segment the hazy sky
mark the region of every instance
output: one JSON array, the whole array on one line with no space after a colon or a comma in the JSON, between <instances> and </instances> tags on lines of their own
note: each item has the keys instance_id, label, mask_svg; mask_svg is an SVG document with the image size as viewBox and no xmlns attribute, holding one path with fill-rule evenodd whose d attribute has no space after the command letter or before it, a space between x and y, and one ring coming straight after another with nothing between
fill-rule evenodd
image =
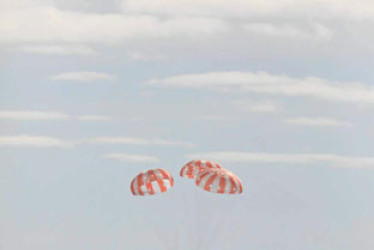
<instances>
[{"instance_id":1,"label":"hazy sky","mask_svg":"<svg viewBox=\"0 0 374 250\"><path fill-rule=\"evenodd\" d=\"M374 115L374 1L326 0L322 1L270 0L123 0L92 1L84 0L0 0L0 250L120 250L202 249L275 250L374 250ZM184 163L196 158L215 160L238 175L243 183L243 195L219 196L199 190L191 181L179 178L178 172ZM158 167L168 169L175 177L175 187L165 194L152 197L132 197L129 182L140 171Z\"/></svg>"}]
</instances>

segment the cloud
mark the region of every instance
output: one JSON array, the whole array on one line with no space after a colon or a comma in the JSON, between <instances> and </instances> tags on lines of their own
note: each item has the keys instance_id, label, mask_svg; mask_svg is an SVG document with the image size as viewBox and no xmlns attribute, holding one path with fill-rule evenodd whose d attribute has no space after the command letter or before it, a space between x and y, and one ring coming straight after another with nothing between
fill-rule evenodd
<instances>
[{"instance_id":1,"label":"cloud","mask_svg":"<svg viewBox=\"0 0 374 250\"><path fill-rule=\"evenodd\" d=\"M199 51L199 57L207 56L228 57L248 54L253 56L258 53L265 55L283 54L292 55L296 52L309 55L320 49L328 49L330 55L343 51L348 54L351 48L366 52L372 47L372 31L370 21L363 24L362 19L373 20L374 7L372 3L363 1L353 4L346 1L336 4L337 0L330 0L326 2L286 0L275 3L271 0L262 1L252 0L247 1L237 0L229 4L223 0L181 1L158 0L152 1L135 0L123 1L122 12L115 9L119 2L103 4L70 3L62 4L62 1L30 1L24 4L15 4L8 0L6 4L0 5L0 46L21 48L24 52L53 55L91 55L96 53L91 48L103 49L107 46L124 49L121 55L133 60L148 61L159 60L163 61L180 56L191 56L190 51ZM345 37L344 44L340 39ZM303 39L301 46L299 39ZM337 49L331 51L331 47Z\"/></svg>"},{"instance_id":2,"label":"cloud","mask_svg":"<svg viewBox=\"0 0 374 250\"><path fill-rule=\"evenodd\" d=\"M300 117L296 118L288 118L284 120L284 122L293 125L303 126L322 127L350 127L354 126L351 123L330 118L322 117L311 118L305 117Z\"/></svg>"},{"instance_id":3,"label":"cloud","mask_svg":"<svg viewBox=\"0 0 374 250\"><path fill-rule=\"evenodd\" d=\"M63 141L60 139L52 137L37 136L23 135L19 135L15 136L0 136L0 146L21 147L60 147L64 148L73 146L73 144L68 142Z\"/></svg>"},{"instance_id":4,"label":"cloud","mask_svg":"<svg viewBox=\"0 0 374 250\"><path fill-rule=\"evenodd\" d=\"M92 56L97 54L93 49L88 47L82 46L68 46L46 45L38 45L36 46L24 46L19 49L22 51L28 53L34 54L51 55L75 55Z\"/></svg>"},{"instance_id":5,"label":"cloud","mask_svg":"<svg viewBox=\"0 0 374 250\"><path fill-rule=\"evenodd\" d=\"M328 40L332 39L333 33L330 29L325 26L321 24L316 24L308 25L305 27L291 23L282 24L264 23L266 22L261 23L253 22L254 23L249 23L243 26L245 29L253 34L266 36L280 38L305 39Z\"/></svg>"},{"instance_id":6,"label":"cloud","mask_svg":"<svg viewBox=\"0 0 374 250\"><path fill-rule=\"evenodd\" d=\"M9 120L24 120L37 121L58 120L66 120L70 119L70 116L66 114L62 113L54 112L34 111L25 111L5 110L0 110L0 119Z\"/></svg>"},{"instance_id":7,"label":"cloud","mask_svg":"<svg viewBox=\"0 0 374 250\"><path fill-rule=\"evenodd\" d=\"M155 0L151 2L146 0L127 0L123 2L122 8L125 13L138 13L177 16L206 16L227 18L272 17L278 18L288 16L286 17L303 18L308 19L315 18L329 20L333 18L344 19L372 19L374 15L374 3L369 0L348 1L344 0L328 0L324 1L306 0L302 1L294 0L282 0L278 1L268 0L232 0L229 5L226 0L216 0L212 1L204 0Z\"/></svg>"},{"instance_id":8,"label":"cloud","mask_svg":"<svg viewBox=\"0 0 374 250\"><path fill-rule=\"evenodd\" d=\"M221 91L231 91L255 93L265 95L293 97L307 97L321 99L329 101L350 103L359 104L374 104L374 87L366 84L355 82L336 82L316 77L296 78L285 75L273 75L266 72L246 72L230 71L228 72L213 72L197 74L187 74L174 76L161 79L152 79L147 82L151 85L157 85L166 87L203 89Z\"/></svg>"},{"instance_id":9,"label":"cloud","mask_svg":"<svg viewBox=\"0 0 374 250\"><path fill-rule=\"evenodd\" d=\"M159 53L155 53L154 51L150 50L148 51L128 51L127 56L128 54L128 57L135 61L165 61L166 59L167 58L163 55Z\"/></svg>"},{"instance_id":10,"label":"cloud","mask_svg":"<svg viewBox=\"0 0 374 250\"><path fill-rule=\"evenodd\" d=\"M236 121L240 119L236 117L234 117L222 115L207 114L202 116L202 119L206 121L219 122L223 122Z\"/></svg>"},{"instance_id":11,"label":"cloud","mask_svg":"<svg viewBox=\"0 0 374 250\"><path fill-rule=\"evenodd\" d=\"M252 113L273 113L280 110L281 109L279 104L276 104L272 102L268 101L255 102L251 101L243 100L238 100L231 103L231 104L239 109Z\"/></svg>"},{"instance_id":12,"label":"cloud","mask_svg":"<svg viewBox=\"0 0 374 250\"><path fill-rule=\"evenodd\" d=\"M0 120L10 120L33 121L46 121L67 120L71 120L94 121L110 121L113 119L107 116L93 115L85 115L77 116L69 115L64 113L47 111L42 111L22 110L0 110Z\"/></svg>"},{"instance_id":13,"label":"cloud","mask_svg":"<svg viewBox=\"0 0 374 250\"><path fill-rule=\"evenodd\" d=\"M102 157L109 159L114 159L123 162L144 163L158 163L159 161L159 159L158 158L154 156L138 155L129 154L117 153L113 153L111 154L107 154Z\"/></svg>"},{"instance_id":14,"label":"cloud","mask_svg":"<svg viewBox=\"0 0 374 250\"><path fill-rule=\"evenodd\" d=\"M82 116L78 116L77 119L83 121L110 121L114 120L112 118L107 116L91 115L84 115Z\"/></svg>"},{"instance_id":15,"label":"cloud","mask_svg":"<svg viewBox=\"0 0 374 250\"><path fill-rule=\"evenodd\" d=\"M189 147L193 147L194 145L189 143L177 142L160 139L145 139L129 137L98 137L87 140L87 142L88 142L96 144L119 144L130 145L151 146L176 146Z\"/></svg>"},{"instance_id":16,"label":"cloud","mask_svg":"<svg viewBox=\"0 0 374 250\"><path fill-rule=\"evenodd\" d=\"M252 152L223 151L222 151L220 152L213 152L197 154L192 154L187 156L187 158L194 159L200 158L204 159L208 159L232 163L236 162L239 163L272 164L312 164L321 163L329 167L340 168L374 168L374 157L365 157L347 156L343 156L331 154L282 154L274 153Z\"/></svg>"},{"instance_id":17,"label":"cloud","mask_svg":"<svg viewBox=\"0 0 374 250\"><path fill-rule=\"evenodd\" d=\"M71 81L84 83L88 82L99 81L114 81L116 77L116 76L104 73L94 72L87 72L84 71L80 72L68 72L46 78L53 81Z\"/></svg>"},{"instance_id":18,"label":"cloud","mask_svg":"<svg viewBox=\"0 0 374 250\"><path fill-rule=\"evenodd\" d=\"M53 44L57 43L86 44L105 44L109 45L120 44L130 41L138 42L138 39L182 37L198 38L205 35L215 34L225 29L225 23L218 19L200 17L194 18L184 17L164 19L156 16L144 15L129 15L113 14L87 13L76 11L67 11L59 9L53 6L41 6L35 5L35 7L31 6L20 8L0 10L0 43L13 44Z\"/></svg>"}]
</instances>

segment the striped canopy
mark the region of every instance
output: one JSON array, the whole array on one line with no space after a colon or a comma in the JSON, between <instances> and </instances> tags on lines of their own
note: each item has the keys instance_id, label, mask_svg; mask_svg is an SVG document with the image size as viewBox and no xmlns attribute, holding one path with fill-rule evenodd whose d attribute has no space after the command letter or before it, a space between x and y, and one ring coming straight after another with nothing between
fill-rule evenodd
<instances>
[{"instance_id":1,"label":"striped canopy","mask_svg":"<svg viewBox=\"0 0 374 250\"><path fill-rule=\"evenodd\" d=\"M194 160L189 162L183 166L180 172L180 176L192 179L195 179L198 174L207 169L222 169L222 166L219 164L215 162L208 161L202 160Z\"/></svg>"},{"instance_id":2,"label":"striped canopy","mask_svg":"<svg viewBox=\"0 0 374 250\"><path fill-rule=\"evenodd\" d=\"M161 193L165 192L173 186L174 180L171 174L167 171L159 168L160 169L153 169L143 172L139 174L132 180L131 185L131 191L133 195L138 195L142 196L147 195L153 195L157 193Z\"/></svg>"},{"instance_id":3,"label":"striped canopy","mask_svg":"<svg viewBox=\"0 0 374 250\"><path fill-rule=\"evenodd\" d=\"M197 177L195 182L197 186L205 190L205 191L222 194L238 194L242 193L242 184L239 178L235 175L229 171L224 169L206 169L200 173Z\"/></svg>"}]
</instances>

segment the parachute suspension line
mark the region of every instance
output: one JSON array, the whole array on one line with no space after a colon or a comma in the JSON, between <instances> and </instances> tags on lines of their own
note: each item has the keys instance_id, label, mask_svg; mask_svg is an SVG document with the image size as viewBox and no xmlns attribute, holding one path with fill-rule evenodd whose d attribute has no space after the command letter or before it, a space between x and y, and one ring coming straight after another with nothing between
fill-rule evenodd
<instances>
[{"instance_id":1,"label":"parachute suspension line","mask_svg":"<svg viewBox=\"0 0 374 250\"><path fill-rule=\"evenodd\" d=\"M206 250L204 247L204 243L206 240L207 235L207 231L206 228L204 228L202 224L206 225L205 222L207 221L205 217L206 215L204 208L206 206L205 202L208 200L200 197L198 192L201 191L196 188L194 192L195 194L195 200L194 200L196 213L195 218L195 247L196 250Z\"/></svg>"},{"instance_id":2,"label":"parachute suspension line","mask_svg":"<svg viewBox=\"0 0 374 250\"><path fill-rule=\"evenodd\" d=\"M201 245L202 249L209 249L209 247L213 237L212 235L213 235L212 231L213 231L219 227L221 223L220 222L220 216L217 216L213 215L211 220L209 220L208 225L209 223L207 231L204 234L204 236L201 242Z\"/></svg>"},{"instance_id":3,"label":"parachute suspension line","mask_svg":"<svg viewBox=\"0 0 374 250\"><path fill-rule=\"evenodd\" d=\"M154 218L148 213L145 213L146 220L150 223L147 224L152 228L152 232L156 237L156 238L160 243L162 245L163 249L168 250L172 250L174 249L169 247L171 246L168 246L167 241L162 235L162 234L158 229L156 226L156 222ZM154 215L153 213L152 215Z\"/></svg>"},{"instance_id":4,"label":"parachute suspension line","mask_svg":"<svg viewBox=\"0 0 374 250\"><path fill-rule=\"evenodd\" d=\"M148 195L152 196L159 193L163 193L167 191L174 186L174 179L172 175L165 169L158 168L156 169L150 169L144 172L139 173L138 175L134 177L131 183L130 188L133 195L138 196L144 196ZM162 233L156 227L157 217L158 213L149 213L145 212L144 216L147 220L149 227L153 228L153 232L162 245L166 250L175 250L174 248L169 246L168 241L164 238ZM145 197L144 197L144 199L150 199ZM150 205L146 207L153 207ZM153 217L152 219L151 214Z\"/></svg>"},{"instance_id":5,"label":"parachute suspension line","mask_svg":"<svg viewBox=\"0 0 374 250\"><path fill-rule=\"evenodd\" d=\"M180 172L180 176L195 180L195 185L209 192L221 194L238 194L242 193L242 185L240 179L233 173L225 169L224 170L220 164L214 162L202 160L193 160L183 166ZM232 205L227 212L223 209L220 214L219 209L226 207L215 203L206 204L207 200L197 200L201 196L196 196L196 192L192 192L193 200L193 208L185 214L190 215L187 221L192 223L190 234L196 233L191 238L197 245L192 247L195 250L200 249L205 250L212 247L206 247L217 233L222 231L223 226L232 212ZM206 212L204 208L208 207L211 209Z\"/></svg>"},{"instance_id":6,"label":"parachute suspension line","mask_svg":"<svg viewBox=\"0 0 374 250\"><path fill-rule=\"evenodd\" d=\"M192 204L193 217L191 221L192 221L193 225L191 228L191 233L193 236L193 249L197 249L196 250L200 249L199 245L200 241L199 239L198 224L199 220L198 219L198 215L200 210L198 207L200 203L198 201L198 192L197 188L194 188L192 194L193 195Z\"/></svg>"},{"instance_id":7,"label":"parachute suspension line","mask_svg":"<svg viewBox=\"0 0 374 250\"><path fill-rule=\"evenodd\" d=\"M184 220L183 222L187 224L187 228L190 230L188 230L187 231L187 235L184 235L185 237L187 236L189 240L190 239L191 239L192 233L189 217L192 213L190 208L191 204L189 200L189 194L184 189L182 192L183 194L181 195L182 207L181 211L183 216L182 219ZM183 223L180 223L180 227L183 227ZM187 230L185 230L181 230L182 232ZM184 240L186 240L185 238ZM191 241L187 241L189 242Z\"/></svg>"},{"instance_id":8,"label":"parachute suspension line","mask_svg":"<svg viewBox=\"0 0 374 250\"><path fill-rule=\"evenodd\" d=\"M228 209L221 209L215 218L213 217L212 223L211 224L212 226L208 232L204 242L202 242L202 246L206 249L211 249L212 245L211 243L215 237L219 236L219 235L225 227L224 228L225 223L229 220L233 213L233 212L237 207L238 203L236 199L233 203L234 203L232 207L231 206L227 212L226 210Z\"/></svg>"},{"instance_id":9,"label":"parachute suspension line","mask_svg":"<svg viewBox=\"0 0 374 250\"><path fill-rule=\"evenodd\" d=\"M200 246L201 238L202 234L199 234L198 225L198 220L199 222L198 216L199 210L198 206L201 204L197 200L197 195L199 190L196 187L192 192L190 191L187 192L184 190L181 198L183 207L182 210L184 222L187 227L182 230L182 232L186 232L185 238L186 242L189 249L198 250L200 249L199 244ZM183 224L180 225L183 226Z\"/></svg>"}]
</instances>

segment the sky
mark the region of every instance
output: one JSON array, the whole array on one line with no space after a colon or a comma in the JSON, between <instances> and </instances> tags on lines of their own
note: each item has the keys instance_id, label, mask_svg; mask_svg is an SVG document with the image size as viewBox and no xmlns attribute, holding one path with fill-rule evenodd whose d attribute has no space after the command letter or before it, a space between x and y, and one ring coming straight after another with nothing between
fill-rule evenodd
<instances>
[{"instance_id":1,"label":"sky","mask_svg":"<svg viewBox=\"0 0 374 250\"><path fill-rule=\"evenodd\" d=\"M152 0L92 0L0 0L0 250L46 250L161 249L316 250L372 250L374 246L372 234L374 227L374 89L374 30L374 1L327 0L323 1L269 0ZM216 161L237 175L243 183L243 193L239 195L219 195L205 192L194 185L193 181L179 177L180 168L193 158ZM131 195L130 182L141 171L163 167L175 177L175 186L166 193L149 197L135 197Z\"/></svg>"}]
</instances>

